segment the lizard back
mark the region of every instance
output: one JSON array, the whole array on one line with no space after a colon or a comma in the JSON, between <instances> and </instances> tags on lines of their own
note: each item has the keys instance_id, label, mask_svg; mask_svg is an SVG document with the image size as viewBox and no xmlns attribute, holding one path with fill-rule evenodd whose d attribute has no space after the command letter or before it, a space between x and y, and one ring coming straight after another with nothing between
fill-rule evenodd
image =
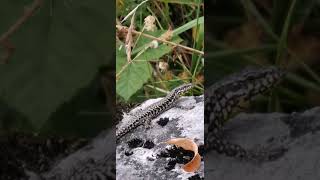
<instances>
[{"instance_id":1,"label":"lizard back","mask_svg":"<svg viewBox=\"0 0 320 180\"><path fill-rule=\"evenodd\" d=\"M194 86L190 83L186 84L184 84L175 88L171 91L162 99L148 106L133 116L132 115L133 120L128 124L123 127L117 131L116 136L117 141L123 136L132 130L139 126L156 117L176 104L177 101L181 95L185 93L193 87Z\"/></svg>"}]
</instances>

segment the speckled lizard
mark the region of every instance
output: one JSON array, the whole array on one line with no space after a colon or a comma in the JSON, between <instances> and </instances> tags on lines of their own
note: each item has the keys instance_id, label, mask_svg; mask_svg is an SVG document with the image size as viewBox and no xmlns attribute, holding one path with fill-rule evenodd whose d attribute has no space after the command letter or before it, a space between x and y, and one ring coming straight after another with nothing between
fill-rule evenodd
<instances>
[{"instance_id":1,"label":"speckled lizard","mask_svg":"<svg viewBox=\"0 0 320 180\"><path fill-rule=\"evenodd\" d=\"M182 95L192 88L194 86L190 83L186 84L184 84L175 88L170 92L164 98L157 102L153 104L152 104L144 109L139 111L135 114L131 115L132 119L131 123L126 125L123 127L117 130L116 135L116 139L118 142L118 140L129 132L141 125L146 124L144 125L148 128L149 127L152 119L158 116L164 112L165 111L173 107L176 103L180 96Z\"/></svg>"},{"instance_id":2,"label":"speckled lizard","mask_svg":"<svg viewBox=\"0 0 320 180\"><path fill-rule=\"evenodd\" d=\"M255 155L251 154L241 146L228 142L223 135L223 130L222 128L225 122L236 108L240 106L241 102L246 102L263 93L269 90L277 84L283 77L285 73L282 69L273 66L265 68L248 68L238 73L233 74L221 80L205 90L205 146L206 152L213 150L226 155L235 157L248 158Z\"/></svg>"}]
</instances>

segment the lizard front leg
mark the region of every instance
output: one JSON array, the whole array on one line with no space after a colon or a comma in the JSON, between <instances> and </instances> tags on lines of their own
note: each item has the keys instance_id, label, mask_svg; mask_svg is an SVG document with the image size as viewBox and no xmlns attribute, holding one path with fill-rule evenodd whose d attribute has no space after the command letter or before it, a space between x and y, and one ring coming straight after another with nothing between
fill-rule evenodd
<instances>
[{"instance_id":1,"label":"lizard front leg","mask_svg":"<svg viewBox=\"0 0 320 180\"><path fill-rule=\"evenodd\" d=\"M146 129L150 129L152 127L151 122L151 120L153 119L149 118L144 121L144 125Z\"/></svg>"}]
</instances>

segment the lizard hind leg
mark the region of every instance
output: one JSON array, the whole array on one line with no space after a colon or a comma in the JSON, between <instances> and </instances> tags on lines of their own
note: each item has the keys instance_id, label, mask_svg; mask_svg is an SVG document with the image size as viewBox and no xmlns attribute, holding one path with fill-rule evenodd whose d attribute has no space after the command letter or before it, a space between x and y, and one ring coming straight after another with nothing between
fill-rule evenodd
<instances>
[{"instance_id":1,"label":"lizard hind leg","mask_svg":"<svg viewBox=\"0 0 320 180\"><path fill-rule=\"evenodd\" d=\"M230 157L234 157L243 159L248 157L248 152L242 147L236 144L231 143L221 136L221 135L216 134L208 138L207 139L205 145L205 151L207 152L211 150L214 150L220 154L224 154Z\"/></svg>"}]
</instances>

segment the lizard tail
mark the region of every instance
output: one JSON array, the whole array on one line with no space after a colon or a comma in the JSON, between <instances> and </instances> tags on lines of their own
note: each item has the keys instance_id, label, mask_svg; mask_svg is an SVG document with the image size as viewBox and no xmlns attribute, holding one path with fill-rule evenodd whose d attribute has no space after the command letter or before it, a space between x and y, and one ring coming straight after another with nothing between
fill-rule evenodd
<instances>
[{"instance_id":1,"label":"lizard tail","mask_svg":"<svg viewBox=\"0 0 320 180\"><path fill-rule=\"evenodd\" d=\"M116 142L117 142L127 133L126 130L127 129L122 129L124 130L120 130L116 132Z\"/></svg>"},{"instance_id":2,"label":"lizard tail","mask_svg":"<svg viewBox=\"0 0 320 180\"><path fill-rule=\"evenodd\" d=\"M220 135L216 134L206 139L205 148L205 152L207 152L213 149L219 153L224 154L230 157L234 157L247 160L253 161L255 162L272 161L281 157L284 153L288 151L288 149L284 147L274 147L271 149L263 149L258 151L254 150L247 150L242 147L239 145L231 143L224 138Z\"/></svg>"},{"instance_id":3,"label":"lizard tail","mask_svg":"<svg viewBox=\"0 0 320 180\"><path fill-rule=\"evenodd\" d=\"M116 142L118 142L118 140L119 140L125 135L129 132L130 132L133 127L133 125L131 125L128 127L122 128L116 131Z\"/></svg>"}]
</instances>

